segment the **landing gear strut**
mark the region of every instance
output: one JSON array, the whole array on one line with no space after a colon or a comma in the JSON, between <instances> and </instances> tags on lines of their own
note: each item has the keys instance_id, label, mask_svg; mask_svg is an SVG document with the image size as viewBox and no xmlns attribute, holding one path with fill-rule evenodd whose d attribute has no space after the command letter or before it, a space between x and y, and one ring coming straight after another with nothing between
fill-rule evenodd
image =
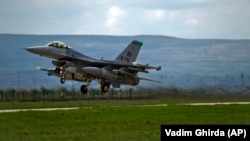
<instances>
[{"instance_id":1,"label":"landing gear strut","mask_svg":"<svg viewBox=\"0 0 250 141\"><path fill-rule=\"evenodd\" d=\"M65 82L65 76L64 72L66 72L61 68L57 68L54 70L62 75L62 78L60 80L61 84L64 84Z\"/></svg>"}]
</instances>

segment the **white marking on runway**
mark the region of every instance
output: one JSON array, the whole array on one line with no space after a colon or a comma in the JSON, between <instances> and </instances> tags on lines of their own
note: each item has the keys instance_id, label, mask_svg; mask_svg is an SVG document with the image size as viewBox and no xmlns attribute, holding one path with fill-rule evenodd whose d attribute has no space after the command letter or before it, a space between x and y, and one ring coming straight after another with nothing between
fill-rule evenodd
<instances>
[{"instance_id":1,"label":"white marking on runway","mask_svg":"<svg viewBox=\"0 0 250 141\"><path fill-rule=\"evenodd\" d=\"M34 111L49 111L66 110L74 110L84 108L95 108L93 107L69 107L67 108L44 108L28 109L12 109L0 110L0 113L8 113L17 112ZM210 106L213 105L226 105L239 104L243 105L241 104L250 104L250 102L216 102L214 103L190 103L176 104L179 105L186 105L197 106L201 105L199 106L206 105ZM119 106L104 106L100 108L111 107L117 108L122 107L164 107L169 105L166 104L157 104L153 105L135 105Z\"/></svg>"},{"instance_id":2,"label":"white marking on runway","mask_svg":"<svg viewBox=\"0 0 250 141\"><path fill-rule=\"evenodd\" d=\"M250 104L250 102L214 102L212 103L193 103L179 104L182 105L191 105L195 106L198 105L196 106L203 105L226 105L239 104L237 105L241 104L240 105L246 104Z\"/></svg>"},{"instance_id":3,"label":"white marking on runway","mask_svg":"<svg viewBox=\"0 0 250 141\"><path fill-rule=\"evenodd\" d=\"M69 108L41 108L37 109L39 108L35 109L12 109L4 110L0 110L0 113L5 113L18 112L33 111L49 111L64 110L75 110L81 108L79 107L71 107Z\"/></svg>"}]
</instances>

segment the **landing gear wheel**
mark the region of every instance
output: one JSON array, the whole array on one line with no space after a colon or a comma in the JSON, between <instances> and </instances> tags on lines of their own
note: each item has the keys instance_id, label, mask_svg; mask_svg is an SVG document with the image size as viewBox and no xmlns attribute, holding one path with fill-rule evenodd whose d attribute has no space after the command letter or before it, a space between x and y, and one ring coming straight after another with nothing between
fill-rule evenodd
<instances>
[{"instance_id":1,"label":"landing gear wheel","mask_svg":"<svg viewBox=\"0 0 250 141\"><path fill-rule=\"evenodd\" d=\"M61 78L60 80L61 84L64 84L65 82L65 78Z\"/></svg>"},{"instance_id":2,"label":"landing gear wheel","mask_svg":"<svg viewBox=\"0 0 250 141\"><path fill-rule=\"evenodd\" d=\"M107 93L110 87L111 86L107 84L103 84L101 87L101 89L103 93Z\"/></svg>"},{"instance_id":3,"label":"landing gear wheel","mask_svg":"<svg viewBox=\"0 0 250 141\"><path fill-rule=\"evenodd\" d=\"M82 85L81 88L81 90L82 94L86 94L88 91L88 89L86 85Z\"/></svg>"}]
</instances>

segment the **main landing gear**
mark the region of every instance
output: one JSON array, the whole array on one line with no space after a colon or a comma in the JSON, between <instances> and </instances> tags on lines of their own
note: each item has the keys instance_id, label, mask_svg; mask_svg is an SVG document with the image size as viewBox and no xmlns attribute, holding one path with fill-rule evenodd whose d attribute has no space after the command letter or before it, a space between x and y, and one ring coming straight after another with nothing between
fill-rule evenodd
<instances>
[{"instance_id":1,"label":"main landing gear","mask_svg":"<svg viewBox=\"0 0 250 141\"><path fill-rule=\"evenodd\" d=\"M103 93L107 93L109 91L110 87L110 83L105 83L101 84L101 90ZM88 85L82 85L80 89L82 93L82 94L86 94L88 91Z\"/></svg>"},{"instance_id":2,"label":"main landing gear","mask_svg":"<svg viewBox=\"0 0 250 141\"><path fill-rule=\"evenodd\" d=\"M101 87L101 89L103 93L107 93L109 91L110 85L111 84L102 84Z\"/></svg>"},{"instance_id":3,"label":"main landing gear","mask_svg":"<svg viewBox=\"0 0 250 141\"><path fill-rule=\"evenodd\" d=\"M110 85L106 84L104 84L101 86L101 90L103 93L107 93L109 91ZM88 88L87 85L82 85L80 89L82 93L82 94L86 94L88 92Z\"/></svg>"},{"instance_id":4,"label":"main landing gear","mask_svg":"<svg viewBox=\"0 0 250 141\"><path fill-rule=\"evenodd\" d=\"M82 94L86 94L88 92L88 88L87 85L82 85L80 89L82 93Z\"/></svg>"},{"instance_id":5,"label":"main landing gear","mask_svg":"<svg viewBox=\"0 0 250 141\"><path fill-rule=\"evenodd\" d=\"M102 93L107 93L109 91L110 87L110 82L105 82L101 81L100 85L101 83L101 89ZM87 85L82 85L80 88L81 93L84 94L88 93L88 87L90 82L87 82ZM65 79L63 76L60 80L61 84L64 84L66 80Z\"/></svg>"}]
</instances>

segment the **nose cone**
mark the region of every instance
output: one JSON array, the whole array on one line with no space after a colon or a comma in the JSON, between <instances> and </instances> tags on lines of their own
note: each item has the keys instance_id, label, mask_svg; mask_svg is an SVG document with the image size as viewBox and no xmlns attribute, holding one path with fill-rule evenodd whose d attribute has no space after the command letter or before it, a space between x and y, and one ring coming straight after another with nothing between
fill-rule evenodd
<instances>
[{"instance_id":1,"label":"nose cone","mask_svg":"<svg viewBox=\"0 0 250 141\"><path fill-rule=\"evenodd\" d=\"M34 54L42 55L45 49L43 48L45 47L29 47L24 49Z\"/></svg>"},{"instance_id":2,"label":"nose cone","mask_svg":"<svg viewBox=\"0 0 250 141\"><path fill-rule=\"evenodd\" d=\"M33 47L29 47L27 48L23 48L26 50L32 53L34 52L35 48Z\"/></svg>"}]
</instances>

